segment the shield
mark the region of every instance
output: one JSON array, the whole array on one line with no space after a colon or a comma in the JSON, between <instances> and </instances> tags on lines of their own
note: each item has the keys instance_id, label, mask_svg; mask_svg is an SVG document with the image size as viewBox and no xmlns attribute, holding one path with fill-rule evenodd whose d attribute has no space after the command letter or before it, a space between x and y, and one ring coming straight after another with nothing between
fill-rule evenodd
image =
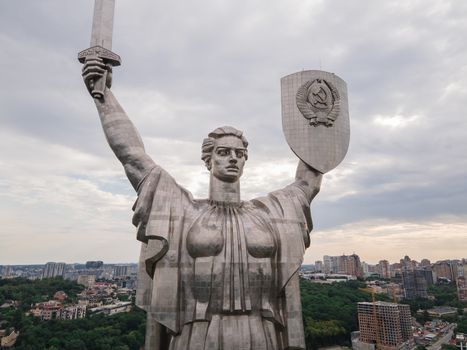
<instances>
[{"instance_id":1,"label":"shield","mask_svg":"<svg viewBox=\"0 0 467 350\"><path fill-rule=\"evenodd\" d=\"M282 125L285 136L288 143L293 152L305 163L322 173L328 172L337 166L344 158L348 149L350 134L347 91L346 83L333 73L315 70L298 72L281 78Z\"/></svg>"}]
</instances>

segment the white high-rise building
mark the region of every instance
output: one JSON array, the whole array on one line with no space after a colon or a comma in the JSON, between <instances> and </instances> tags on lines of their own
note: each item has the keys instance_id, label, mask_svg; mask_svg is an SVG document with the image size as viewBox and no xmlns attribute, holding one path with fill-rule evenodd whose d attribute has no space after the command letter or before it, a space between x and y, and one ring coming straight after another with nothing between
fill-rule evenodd
<instances>
[{"instance_id":1,"label":"white high-rise building","mask_svg":"<svg viewBox=\"0 0 467 350\"><path fill-rule=\"evenodd\" d=\"M42 278L44 278L63 277L65 272L65 268L66 264L63 262L48 262L45 266L43 271L42 274Z\"/></svg>"},{"instance_id":2,"label":"white high-rise building","mask_svg":"<svg viewBox=\"0 0 467 350\"><path fill-rule=\"evenodd\" d=\"M325 255L323 257L323 265L324 273L328 274L332 272L332 261L331 256Z\"/></svg>"}]
</instances>

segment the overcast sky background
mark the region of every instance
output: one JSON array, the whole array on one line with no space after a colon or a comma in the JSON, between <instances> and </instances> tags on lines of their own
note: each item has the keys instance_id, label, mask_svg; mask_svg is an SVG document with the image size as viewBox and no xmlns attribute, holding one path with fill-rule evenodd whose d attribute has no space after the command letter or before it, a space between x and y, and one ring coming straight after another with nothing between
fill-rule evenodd
<instances>
[{"instance_id":1,"label":"overcast sky background","mask_svg":"<svg viewBox=\"0 0 467 350\"><path fill-rule=\"evenodd\" d=\"M311 246L304 258L309 263L328 255L359 253L362 260L373 263L385 258L394 263L406 254L415 259L467 258L467 1L369 1L242 0L182 1L116 0L113 50L122 56L123 66L115 69L113 91L141 133L149 154L197 197L207 197L208 175L200 159L201 140L216 126L231 125L243 130L250 143L249 156L242 183L242 199L251 199L292 182L297 160L286 144L281 128L280 77L305 69L320 69L336 73L348 83L351 125L350 149L342 164L324 177L322 189L311 206L315 226ZM89 46L93 6L92 0L0 1L0 264L44 263L48 261L81 262L98 259L107 262L137 262L139 247L130 218L135 195L121 167L106 144L95 107L82 82L76 54Z\"/></svg>"}]
</instances>

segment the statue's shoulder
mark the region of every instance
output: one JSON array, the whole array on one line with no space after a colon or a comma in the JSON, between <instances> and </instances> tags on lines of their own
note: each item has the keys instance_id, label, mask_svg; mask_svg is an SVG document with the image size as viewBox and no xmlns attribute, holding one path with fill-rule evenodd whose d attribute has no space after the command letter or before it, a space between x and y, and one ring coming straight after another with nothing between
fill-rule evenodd
<instances>
[{"instance_id":1,"label":"statue's shoulder","mask_svg":"<svg viewBox=\"0 0 467 350\"><path fill-rule=\"evenodd\" d=\"M165 193L172 195L181 195L187 199L191 202L194 202L193 196L190 191L185 188L176 181L168 172L158 165L156 165L148 171L142 179L139 184L137 188L138 196L141 196L144 192L156 193L160 194Z\"/></svg>"},{"instance_id":2,"label":"statue's shoulder","mask_svg":"<svg viewBox=\"0 0 467 350\"><path fill-rule=\"evenodd\" d=\"M304 190L299 183L293 183L283 188L273 191L264 196L255 198L249 201L254 208L274 217L295 220L298 218L303 222L303 213L309 212L309 205L306 194Z\"/></svg>"},{"instance_id":3,"label":"statue's shoulder","mask_svg":"<svg viewBox=\"0 0 467 350\"><path fill-rule=\"evenodd\" d=\"M273 191L263 196L257 197L245 202L244 206L250 208L254 210L260 210L270 212L280 207L282 200L286 195L288 191L287 187L281 189Z\"/></svg>"},{"instance_id":4,"label":"statue's shoulder","mask_svg":"<svg viewBox=\"0 0 467 350\"><path fill-rule=\"evenodd\" d=\"M250 202L254 203L261 202L268 202L273 200L289 199L293 197L305 195L304 186L299 183L301 182L296 181L296 182L290 184L284 187L270 192L263 196L252 199Z\"/></svg>"}]
</instances>

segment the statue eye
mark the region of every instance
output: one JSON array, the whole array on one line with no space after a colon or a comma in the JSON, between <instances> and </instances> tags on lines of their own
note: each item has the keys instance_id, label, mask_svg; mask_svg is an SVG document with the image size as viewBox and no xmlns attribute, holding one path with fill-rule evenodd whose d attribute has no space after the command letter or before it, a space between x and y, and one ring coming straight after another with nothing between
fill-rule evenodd
<instances>
[{"instance_id":1,"label":"statue eye","mask_svg":"<svg viewBox=\"0 0 467 350\"><path fill-rule=\"evenodd\" d=\"M236 150L236 157L239 158L243 158L245 154L246 153L242 150Z\"/></svg>"},{"instance_id":2,"label":"statue eye","mask_svg":"<svg viewBox=\"0 0 467 350\"><path fill-rule=\"evenodd\" d=\"M226 149L222 148L224 149L219 149L217 150L217 154L221 156L226 156L230 154L229 150L227 149Z\"/></svg>"}]
</instances>

